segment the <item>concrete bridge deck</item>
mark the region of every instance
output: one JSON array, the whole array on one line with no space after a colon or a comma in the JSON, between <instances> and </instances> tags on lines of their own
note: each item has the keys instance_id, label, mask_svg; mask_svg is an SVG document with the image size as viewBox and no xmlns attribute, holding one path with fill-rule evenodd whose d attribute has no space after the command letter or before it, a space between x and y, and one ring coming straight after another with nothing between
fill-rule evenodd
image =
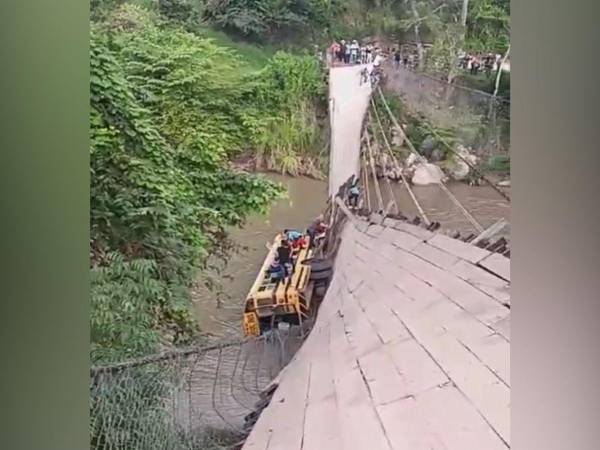
<instances>
[{"instance_id":1,"label":"concrete bridge deck","mask_svg":"<svg viewBox=\"0 0 600 450\"><path fill-rule=\"evenodd\" d=\"M510 447L510 260L462 241L403 222L387 219L380 224L372 224L351 216L342 228L334 275L312 331L292 361L277 377L278 388L254 427L243 448L266 450L502 450ZM333 119L332 165L329 190L332 194L358 167L359 131L354 129L361 120L367 105L363 98L354 101L336 102L338 95L368 96L368 90L338 91L341 86L351 87L355 69L333 69L331 95L338 106Z\"/></svg>"}]
</instances>

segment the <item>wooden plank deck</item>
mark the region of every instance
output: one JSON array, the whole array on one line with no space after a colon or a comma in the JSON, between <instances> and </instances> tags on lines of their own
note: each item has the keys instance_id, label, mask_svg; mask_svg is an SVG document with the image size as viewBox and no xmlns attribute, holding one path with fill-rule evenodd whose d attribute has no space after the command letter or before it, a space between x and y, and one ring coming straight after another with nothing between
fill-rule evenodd
<instances>
[{"instance_id":1,"label":"wooden plank deck","mask_svg":"<svg viewBox=\"0 0 600 450\"><path fill-rule=\"evenodd\" d=\"M424 232L422 228L385 219L383 228L364 227L349 221L343 228L341 245L336 258L334 276L311 334L294 360L278 378L279 386L271 403L263 412L243 449L336 450L498 450L510 448L510 260L440 234Z\"/></svg>"}]
</instances>

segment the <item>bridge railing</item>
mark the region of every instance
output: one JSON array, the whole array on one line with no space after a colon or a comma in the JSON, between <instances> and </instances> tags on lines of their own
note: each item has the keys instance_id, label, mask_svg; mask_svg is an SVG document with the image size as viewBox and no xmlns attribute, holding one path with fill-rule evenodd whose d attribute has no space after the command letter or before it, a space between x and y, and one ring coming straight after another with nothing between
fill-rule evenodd
<instances>
[{"instance_id":1,"label":"bridge railing","mask_svg":"<svg viewBox=\"0 0 600 450\"><path fill-rule=\"evenodd\" d=\"M246 435L246 416L256 410L260 394L287 363L300 344L285 332L276 331L272 334L257 339L226 343L163 354L111 366L92 368L90 382L90 418L91 450L105 450L200 449L205 450L231 448Z\"/></svg>"}]
</instances>

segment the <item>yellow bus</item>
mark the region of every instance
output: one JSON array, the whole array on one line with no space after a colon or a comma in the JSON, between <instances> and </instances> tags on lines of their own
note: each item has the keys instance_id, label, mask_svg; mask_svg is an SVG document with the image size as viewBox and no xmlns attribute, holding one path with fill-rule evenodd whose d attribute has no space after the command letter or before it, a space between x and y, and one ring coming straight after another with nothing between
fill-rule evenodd
<instances>
[{"instance_id":1,"label":"yellow bus","mask_svg":"<svg viewBox=\"0 0 600 450\"><path fill-rule=\"evenodd\" d=\"M293 269L288 277L277 281L273 281L269 269L275 258L283 236L279 234L275 239L253 284L246 298L243 319L243 328L245 336L258 336L275 325L279 322L286 322L292 325L302 325L303 321L311 317L315 309L312 303L314 293L324 294L324 286L328 281L331 275L331 265L325 261L320 261L318 266L310 265L314 260L309 237L305 237L305 245L293 251ZM316 270L313 274L313 266Z\"/></svg>"}]
</instances>

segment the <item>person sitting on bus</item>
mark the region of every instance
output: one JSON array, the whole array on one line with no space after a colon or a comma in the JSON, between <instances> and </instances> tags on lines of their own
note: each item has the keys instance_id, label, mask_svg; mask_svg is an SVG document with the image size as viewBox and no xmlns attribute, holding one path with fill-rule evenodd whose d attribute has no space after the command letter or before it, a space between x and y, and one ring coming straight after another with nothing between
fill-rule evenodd
<instances>
[{"instance_id":1,"label":"person sitting on bus","mask_svg":"<svg viewBox=\"0 0 600 450\"><path fill-rule=\"evenodd\" d=\"M292 260L291 258L292 254L292 250L287 239L282 239L280 244L277 250L277 256L280 263L283 267L285 277L290 276L292 269Z\"/></svg>"},{"instance_id":2,"label":"person sitting on bus","mask_svg":"<svg viewBox=\"0 0 600 450\"><path fill-rule=\"evenodd\" d=\"M303 236L300 232L295 230L285 229L284 234L289 241L293 243L295 241L299 239Z\"/></svg>"},{"instance_id":3,"label":"person sitting on bus","mask_svg":"<svg viewBox=\"0 0 600 450\"><path fill-rule=\"evenodd\" d=\"M293 252L296 252L302 248L306 248L307 242L305 236L301 235L297 240L292 241L292 248Z\"/></svg>"},{"instance_id":4,"label":"person sitting on bus","mask_svg":"<svg viewBox=\"0 0 600 450\"><path fill-rule=\"evenodd\" d=\"M306 243L303 234L298 231L294 230L285 229L284 234L287 238L291 245L292 251L292 255L300 249L304 247Z\"/></svg>"},{"instance_id":5,"label":"person sitting on bus","mask_svg":"<svg viewBox=\"0 0 600 450\"><path fill-rule=\"evenodd\" d=\"M271 282L276 282L281 280L285 278L285 271L284 267L280 262L279 258L275 257L274 261L271 264L268 270L270 274L271 278Z\"/></svg>"},{"instance_id":6,"label":"person sitting on bus","mask_svg":"<svg viewBox=\"0 0 600 450\"><path fill-rule=\"evenodd\" d=\"M313 248L317 240L322 239L328 227L328 226L324 221L323 215L319 215L309 226L307 230L307 233L310 239L310 246Z\"/></svg>"}]
</instances>

